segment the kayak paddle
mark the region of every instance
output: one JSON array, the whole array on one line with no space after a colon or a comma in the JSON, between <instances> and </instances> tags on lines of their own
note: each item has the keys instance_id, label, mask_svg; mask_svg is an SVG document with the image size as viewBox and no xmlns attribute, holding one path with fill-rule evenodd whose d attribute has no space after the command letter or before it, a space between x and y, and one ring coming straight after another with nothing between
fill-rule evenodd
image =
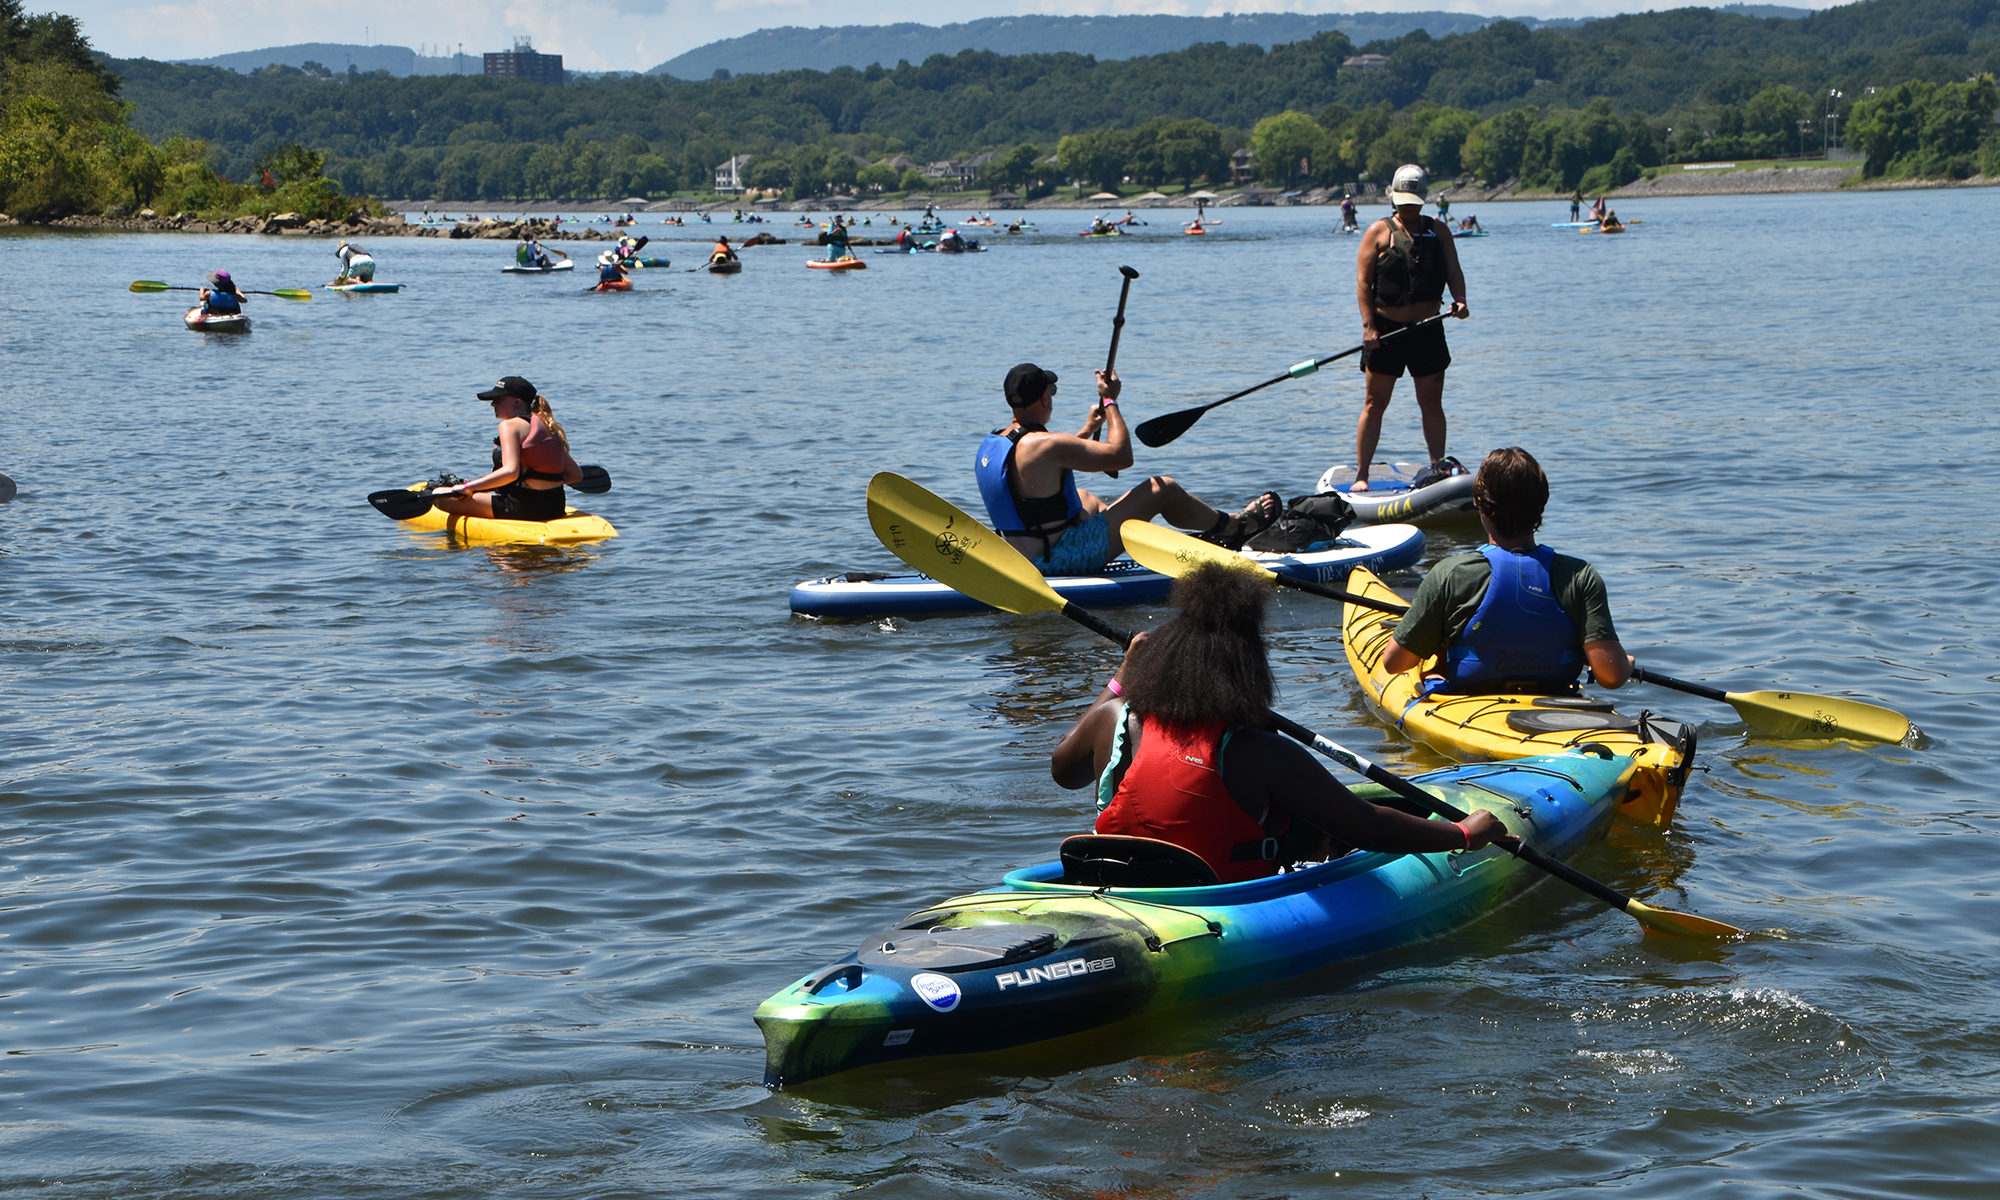
<instances>
[{"instance_id":1,"label":"kayak paddle","mask_svg":"<svg viewBox=\"0 0 2000 1200\"><path fill-rule=\"evenodd\" d=\"M1363 344L1330 356L1297 364L1284 373L1211 403L1159 416L1142 423L1135 430L1140 441L1147 446L1156 448L1171 443L1193 426L1207 411L1284 381L1310 375L1326 364L1359 353L1366 348ZM1383 335L1378 341L1385 341L1409 331L1435 323L1450 315L1447 311Z\"/></svg>"},{"instance_id":2,"label":"kayak paddle","mask_svg":"<svg viewBox=\"0 0 2000 1200\"><path fill-rule=\"evenodd\" d=\"M1888 708L1854 700L1784 691L1730 692L1670 677L1646 668L1634 668L1634 679L1731 705L1754 733L1782 739L1825 739L1846 738L1901 744L1910 736L1913 726L1906 716Z\"/></svg>"},{"instance_id":3,"label":"kayak paddle","mask_svg":"<svg viewBox=\"0 0 2000 1200\"><path fill-rule=\"evenodd\" d=\"M1058 594L1024 556L969 515L906 478L885 471L872 478L866 495L871 526L884 545L914 569L994 608L1021 614L1056 612L1121 645L1129 645L1132 636ZM1511 837L1500 848L1634 918L1646 929L1700 937L1721 938L1741 936L1743 931L1723 923L1645 905ZM1275 729L1448 820L1463 821L1468 815L1415 785L1277 713L1270 714Z\"/></svg>"},{"instance_id":4,"label":"kayak paddle","mask_svg":"<svg viewBox=\"0 0 2000 1200\"><path fill-rule=\"evenodd\" d=\"M1407 606L1389 603L1326 585L1282 575L1237 552L1166 527L1148 522L1128 519L1120 525L1120 536L1130 557L1149 569L1171 577L1178 577L1207 562L1252 571L1275 585L1293 588L1330 599L1338 600L1397 614L1407 611Z\"/></svg>"},{"instance_id":5,"label":"kayak paddle","mask_svg":"<svg viewBox=\"0 0 2000 1200\"><path fill-rule=\"evenodd\" d=\"M421 516L434 505L430 493L406 488L385 490L372 493L367 497L369 503L384 515L394 520L407 521ZM607 471L602 466L585 465L581 468L584 478L570 486L581 493L600 494L611 490L611 481Z\"/></svg>"},{"instance_id":6,"label":"kayak paddle","mask_svg":"<svg viewBox=\"0 0 2000 1200\"><path fill-rule=\"evenodd\" d=\"M1911 731L1908 718L1892 710L1864 702L1792 692L1730 693L1635 667L1634 679L1732 705L1756 734L1779 738L1850 738L1901 744ZM1281 575L1236 552L1150 522L1127 520L1121 525L1120 536L1130 556L1148 569L1176 578L1206 561L1251 571L1277 585L1394 614L1407 612L1407 606L1370 598L1320 584Z\"/></svg>"},{"instance_id":7,"label":"kayak paddle","mask_svg":"<svg viewBox=\"0 0 2000 1200\"><path fill-rule=\"evenodd\" d=\"M131 283L128 290L135 293L151 293L171 290L202 291L200 286L171 285L161 281L142 280ZM249 290L244 294L257 295L267 295L294 301L311 301L312 291L297 289L279 289L277 290Z\"/></svg>"}]
</instances>

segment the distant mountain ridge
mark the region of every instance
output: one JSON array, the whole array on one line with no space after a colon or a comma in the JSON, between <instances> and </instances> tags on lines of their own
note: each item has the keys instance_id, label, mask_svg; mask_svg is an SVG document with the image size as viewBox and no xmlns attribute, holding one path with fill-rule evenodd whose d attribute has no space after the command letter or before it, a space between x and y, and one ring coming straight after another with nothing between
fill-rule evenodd
<instances>
[{"instance_id":1,"label":"distant mountain ridge","mask_svg":"<svg viewBox=\"0 0 2000 1200\"><path fill-rule=\"evenodd\" d=\"M174 60L187 65L217 67L248 74L273 64L299 68L312 61L338 74L346 73L350 65L362 73L381 70L398 77L483 73L483 56L472 53L428 57L407 46L307 43L229 53L206 58Z\"/></svg>"},{"instance_id":2,"label":"distant mountain ridge","mask_svg":"<svg viewBox=\"0 0 2000 1200\"><path fill-rule=\"evenodd\" d=\"M1513 20L1532 29L1580 26L1598 18L1545 19L1442 12L1356 12L1315 14L1237 13L1214 17L1147 15L1068 17L1032 15L991 18L940 26L905 23L879 26L779 27L705 44L644 72L691 80L710 80L719 69L734 75L879 64L892 67L901 59L917 64L934 54L952 55L968 48L1007 55L1067 51L1111 61L1172 52L1205 42L1272 46L1305 40L1322 31L1340 29L1357 47L1400 37L1420 27L1434 38L1475 31L1500 20ZM298 68L312 61L336 73L384 71L398 77L483 73L483 57L474 53L428 56L406 46L304 43L174 61L188 65L218 67L249 75L273 63ZM1715 7L1715 11L1756 18L1808 16L1810 9L1739 3Z\"/></svg>"},{"instance_id":3,"label":"distant mountain ridge","mask_svg":"<svg viewBox=\"0 0 2000 1200\"><path fill-rule=\"evenodd\" d=\"M953 55L967 48L1007 55L1072 52L1112 61L1178 51L1199 43L1256 44L1265 47L1303 41L1322 31L1341 29L1357 47L1422 28L1435 37L1474 31L1502 19L1514 19L1532 28L1577 26L1583 19L1506 18L1449 12L1352 13L1237 13L1214 17L1154 15L1080 16L1018 15L937 26L909 23L874 26L779 27L709 43L647 70L684 79L710 79L719 69L734 75L840 67L894 66L901 59L917 64L934 54Z\"/></svg>"}]
</instances>

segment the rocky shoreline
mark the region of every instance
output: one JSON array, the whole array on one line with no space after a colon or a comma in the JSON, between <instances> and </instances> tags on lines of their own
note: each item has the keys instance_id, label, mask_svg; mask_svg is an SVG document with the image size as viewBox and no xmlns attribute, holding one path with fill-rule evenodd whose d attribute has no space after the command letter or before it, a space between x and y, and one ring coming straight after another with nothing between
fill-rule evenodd
<instances>
[{"instance_id":1,"label":"rocky shoreline","mask_svg":"<svg viewBox=\"0 0 2000 1200\"><path fill-rule=\"evenodd\" d=\"M376 217L358 210L342 220L307 219L295 213L207 221L191 213L161 215L149 209L128 215L66 217L37 227L66 230L253 234L275 236L373 238L400 236L458 239L515 240L527 235L546 240L590 241L615 239L624 229L606 224L560 226L556 216L562 212L600 214L624 210L620 203L514 205L519 217L410 221L405 213L435 209L493 207L391 200L389 217ZM1997 186L2000 178L1978 176L1965 180L1861 181L1859 161L1825 167L1773 167L1676 171L1634 181L1607 194L1613 201L1688 196L1780 194L1851 190L1882 191ZM1047 197L1004 208L947 196L929 198L928 203L953 209L986 208L994 211L1195 209L1198 203L1186 196L1100 200ZM1339 205L1340 189L1316 188L1286 195L1259 188L1227 193L1207 202L1207 207ZM753 210L764 213L912 211L927 201L907 197L899 200L759 202ZM1566 194L1519 189L1510 182L1494 188L1462 183L1437 190L1458 205L1519 202L1565 203ZM635 211L650 213L732 212L753 207L738 203L677 200L651 203ZM1378 195L1355 197L1363 207L1384 207L1387 201ZM0 226L25 225L1 213ZM764 233L759 240L776 243L784 240ZM854 238L854 245L872 245L871 239Z\"/></svg>"}]
</instances>

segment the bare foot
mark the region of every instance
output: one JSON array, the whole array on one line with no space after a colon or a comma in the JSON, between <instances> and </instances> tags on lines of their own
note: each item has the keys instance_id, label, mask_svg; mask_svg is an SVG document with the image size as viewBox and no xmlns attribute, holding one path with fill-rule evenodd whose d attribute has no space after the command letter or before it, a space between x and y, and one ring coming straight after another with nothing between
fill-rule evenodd
<instances>
[{"instance_id":1,"label":"bare foot","mask_svg":"<svg viewBox=\"0 0 2000 1200\"><path fill-rule=\"evenodd\" d=\"M1364 478L1358 478L1350 484L1349 492L1365 492L1369 490L1369 486L1368 481Z\"/></svg>"}]
</instances>

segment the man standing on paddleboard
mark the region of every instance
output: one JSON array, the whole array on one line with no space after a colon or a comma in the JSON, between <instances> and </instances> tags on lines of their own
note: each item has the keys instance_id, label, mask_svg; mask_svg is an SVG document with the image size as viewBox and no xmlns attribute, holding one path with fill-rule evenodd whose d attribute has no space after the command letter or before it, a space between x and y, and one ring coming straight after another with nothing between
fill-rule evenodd
<instances>
[{"instance_id":1,"label":"man standing on paddleboard","mask_svg":"<svg viewBox=\"0 0 2000 1200\"><path fill-rule=\"evenodd\" d=\"M1171 477L1153 476L1109 504L1075 485L1076 470L1114 474L1133 465L1130 432L1117 406L1122 384L1115 372L1096 372L1097 400L1078 435L1048 431L1057 389L1057 375L1029 362L1010 369L1002 388L1013 416L1010 424L987 435L979 450L974 469L991 526L1046 575L1093 574L1124 550L1117 531L1124 520L1146 521L1161 514L1173 525L1235 550L1282 516L1284 502L1276 492L1264 492L1237 515L1224 514L1190 495ZM1103 441L1091 440L1102 429Z\"/></svg>"},{"instance_id":2,"label":"man standing on paddleboard","mask_svg":"<svg viewBox=\"0 0 2000 1200\"><path fill-rule=\"evenodd\" d=\"M1469 317L1464 279L1448 225L1423 214L1429 179L1422 166L1407 164L1396 170L1389 193L1395 212L1373 223L1364 234L1357 258L1357 296L1363 327L1363 350L1359 365L1366 381L1366 397L1357 427L1356 479L1349 490L1366 492L1371 464L1396 381L1407 371L1411 376L1431 463L1446 457L1446 419L1442 405L1444 373L1451 360L1441 324L1423 325L1384 343L1387 336L1438 314L1447 284L1452 295L1451 316L1461 319Z\"/></svg>"}]
</instances>

